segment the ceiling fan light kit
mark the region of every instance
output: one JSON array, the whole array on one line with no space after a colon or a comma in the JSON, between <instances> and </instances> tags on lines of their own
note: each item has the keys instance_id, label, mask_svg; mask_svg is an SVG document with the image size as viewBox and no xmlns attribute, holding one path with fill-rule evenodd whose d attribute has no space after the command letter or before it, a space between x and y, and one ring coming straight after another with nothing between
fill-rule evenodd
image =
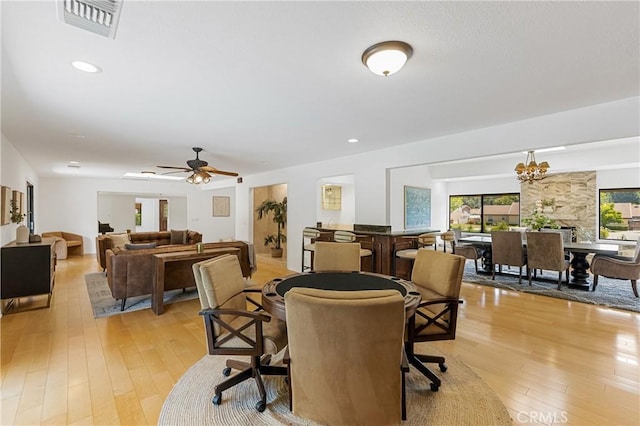
<instances>
[{"instance_id":1,"label":"ceiling fan light kit","mask_svg":"<svg viewBox=\"0 0 640 426\"><path fill-rule=\"evenodd\" d=\"M160 168L171 169L175 169L175 172L167 172L169 173L188 172L192 174L186 179L186 182L192 184L209 183L215 174L230 176L238 176L238 173L234 172L224 171L217 169L208 165L209 162L199 159L199 153L204 149L197 147L192 147L193 151L196 152L196 158L186 162L189 167L163 166L156 166Z\"/></svg>"}]
</instances>

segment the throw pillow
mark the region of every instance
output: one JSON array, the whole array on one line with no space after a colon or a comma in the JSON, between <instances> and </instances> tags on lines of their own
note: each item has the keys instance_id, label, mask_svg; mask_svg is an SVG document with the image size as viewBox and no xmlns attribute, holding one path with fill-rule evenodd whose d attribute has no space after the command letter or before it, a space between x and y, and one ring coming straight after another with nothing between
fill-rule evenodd
<instances>
[{"instance_id":1,"label":"throw pillow","mask_svg":"<svg viewBox=\"0 0 640 426\"><path fill-rule=\"evenodd\" d=\"M171 235L170 244L187 244L187 235L188 231L186 230L171 230Z\"/></svg>"},{"instance_id":2,"label":"throw pillow","mask_svg":"<svg viewBox=\"0 0 640 426\"><path fill-rule=\"evenodd\" d=\"M147 243L129 244L125 244L124 248L128 250L132 250L149 249L156 248L156 243L154 242L150 242L152 243Z\"/></svg>"},{"instance_id":3,"label":"throw pillow","mask_svg":"<svg viewBox=\"0 0 640 426\"><path fill-rule=\"evenodd\" d=\"M112 245L115 249L117 247L121 248L124 248L126 244L130 243L129 236L129 235L125 233L123 234L110 234L109 237L112 241Z\"/></svg>"}]
</instances>

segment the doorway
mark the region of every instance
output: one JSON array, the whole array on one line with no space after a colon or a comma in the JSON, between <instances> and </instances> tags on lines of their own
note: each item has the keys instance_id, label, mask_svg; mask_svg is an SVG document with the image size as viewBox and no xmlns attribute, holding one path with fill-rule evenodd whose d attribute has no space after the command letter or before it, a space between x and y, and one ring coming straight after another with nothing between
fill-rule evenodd
<instances>
[{"instance_id":1,"label":"doorway","mask_svg":"<svg viewBox=\"0 0 640 426\"><path fill-rule=\"evenodd\" d=\"M168 208L168 202L166 199L163 199L159 200L159 230L160 232L165 231L167 231L169 211Z\"/></svg>"},{"instance_id":2,"label":"doorway","mask_svg":"<svg viewBox=\"0 0 640 426\"><path fill-rule=\"evenodd\" d=\"M267 200L272 200L276 202L282 202L287 196L287 184L269 185L268 186L253 188L253 234L254 248L256 255L261 255L264 257L271 257L271 249L274 244L265 241L271 236L277 236L278 224L273 221L273 214L271 213L259 220L255 209ZM286 265L286 222L282 232L285 238L281 240L282 257L273 259L282 260Z\"/></svg>"},{"instance_id":3,"label":"doorway","mask_svg":"<svg viewBox=\"0 0 640 426\"><path fill-rule=\"evenodd\" d=\"M27 182L26 203L26 216L27 226L31 234L35 234L34 205L34 187L32 183Z\"/></svg>"}]
</instances>

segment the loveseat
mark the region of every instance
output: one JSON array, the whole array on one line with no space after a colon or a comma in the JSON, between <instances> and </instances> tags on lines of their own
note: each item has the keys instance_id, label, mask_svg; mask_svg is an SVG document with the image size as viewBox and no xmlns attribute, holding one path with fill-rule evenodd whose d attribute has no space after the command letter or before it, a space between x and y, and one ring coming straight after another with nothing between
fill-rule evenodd
<instances>
[{"instance_id":1,"label":"loveseat","mask_svg":"<svg viewBox=\"0 0 640 426\"><path fill-rule=\"evenodd\" d=\"M83 237L80 235L68 232L57 231L53 232L43 232L42 237L55 238L55 245L54 247L57 260L66 259L70 255L77 255L81 256L84 254L83 243Z\"/></svg>"},{"instance_id":2,"label":"loveseat","mask_svg":"<svg viewBox=\"0 0 640 426\"><path fill-rule=\"evenodd\" d=\"M129 250L120 248L107 249L105 254L107 277L108 284L114 299L121 300L123 309L127 298L144 295L152 293L154 282L154 255L160 253L168 253L184 251L196 251L195 245L168 245L155 248ZM165 290L170 290L195 286L191 262L186 261L182 262L176 262L166 265L165 274ZM240 248L238 255L244 278L249 278L255 269L254 262L251 257L252 251L247 243L240 241L205 243L203 249L220 248Z\"/></svg>"},{"instance_id":3,"label":"loveseat","mask_svg":"<svg viewBox=\"0 0 640 426\"><path fill-rule=\"evenodd\" d=\"M172 244L172 231L160 231L158 232L142 232L122 234L110 234L100 235L96 237L96 254L97 260L101 267L106 271L106 250L116 248L118 241L122 240L121 237L125 236L129 244L144 244L155 243L156 247L165 246L174 246L177 244ZM186 237L178 246L190 246L202 241L202 234L195 231L186 231ZM174 230L174 237L176 235Z\"/></svg>"}]
</instances>

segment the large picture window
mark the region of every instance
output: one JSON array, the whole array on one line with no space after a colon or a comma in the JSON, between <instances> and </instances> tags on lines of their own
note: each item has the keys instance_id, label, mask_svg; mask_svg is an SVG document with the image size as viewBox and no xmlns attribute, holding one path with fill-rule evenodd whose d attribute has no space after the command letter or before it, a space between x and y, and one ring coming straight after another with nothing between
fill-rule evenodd
<instances>
[{"instance_id":1,"label":"large picture window","mask_svg":"<svg viewBox=\"0 0 640 426\"><path fill-rule=\"evenodd\" d=\"M599 238L613 240L630 240L635 241L640 235L640 188L616 188L612 189L599 189Z\"/></svg>"},{"instance_id":2,"label":"large picture window","mask_svg":"<svg viewBox=\"0 0 640 426\"><path fill-rule=\"evenodd\" d=\"M450 228L454 229L458 228L465 232L478 232L487 233L494 229L502 229L507 230L511 226L519 226L520 222L520 193L505 193L500 194L458 195L453 195L449 197L449 218Z\"/></svg>"}]
</instances>

